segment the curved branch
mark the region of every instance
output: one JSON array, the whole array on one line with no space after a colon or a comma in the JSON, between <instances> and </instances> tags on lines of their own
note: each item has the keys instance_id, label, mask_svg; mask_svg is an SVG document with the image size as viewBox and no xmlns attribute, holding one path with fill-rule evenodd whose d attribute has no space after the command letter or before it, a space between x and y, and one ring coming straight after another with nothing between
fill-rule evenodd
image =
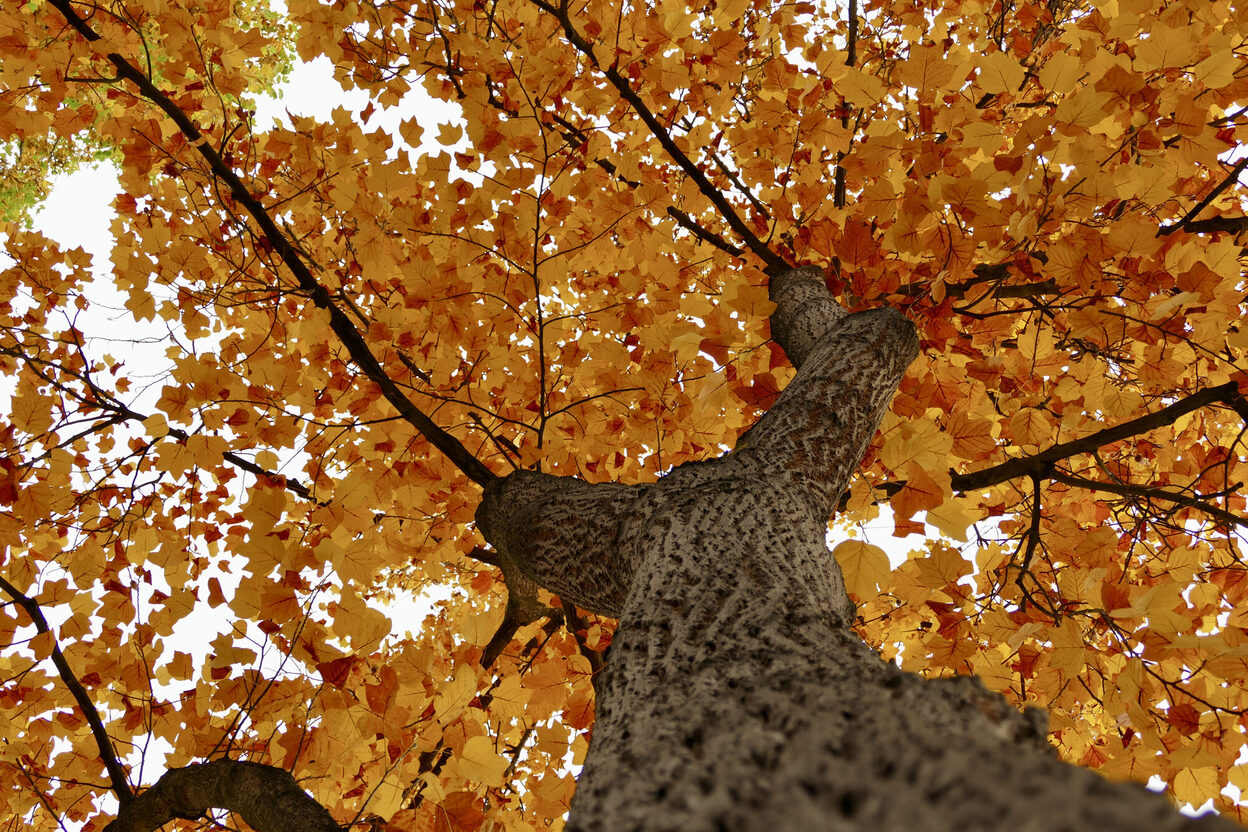
<instances>
[{"instance_id":1,"label":"curved branch","mask_svg":"<svg viewBox=\"0 0 1248 832\"><path fill-rule=\"evenodd\" d=\"M104 832L151 832L176 819L198 820L211 808L224 808L237 813L257 832L343 832L328 811L302 789L290 773L280 768L252 762L220 759L169 770L151 787L122 807L116 819L104 827Z\"/></svg>"},{"instance_id":2,"label":"curved branch","mask_svg":"<svg viewBox=\"0 0 1248 832\"><path fill-rule=\"evenodd\" d=\"M295 245L279 228L267 209L250 192L239 176L226 162L185 112L171 99L157 88L149 78L119 53L111 52L105 56L116 68L119 76L133 83L144 97L164 112L176 125L209 166L214 176L228 188L230 197L244 206L274 250L293 274L299 286L316 306L327 311L330 319L330 326L364 374L379 387L386 400L435 447L448 457L470 479L482 486L498 478L456 438L441 428L406 397L385 371L361 334L343 311L335 304L329 291L317 280L301 257ZM69 0L49 0L71 26L89 42L100 41L101 37L72 8Z\"/></svg>"}]
</instances>

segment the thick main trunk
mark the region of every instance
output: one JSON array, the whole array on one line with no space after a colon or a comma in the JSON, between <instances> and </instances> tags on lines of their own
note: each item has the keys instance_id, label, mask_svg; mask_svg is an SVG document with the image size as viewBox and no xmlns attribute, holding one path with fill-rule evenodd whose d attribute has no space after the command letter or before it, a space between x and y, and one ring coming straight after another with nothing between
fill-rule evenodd
<instances>
[{"instance_id":1,"label":"thick main trunk","mask_svg":"<svg viewBox=\"0 0 1248 832\"><path fill-rule=\"evenodd\" d=\"M882 661L849 627L853 610L836 563L824 543L827 521L917 348L913 325L891 309L848 315L829 298L818 270L799 269L772 279L773 334L799 369L793 382L732 452L719 459L681 467L651 486L599 485L522 471L487 489L477 518L484 535L531 579L584 607L621 618L599 692L593 740L574 798L569 830L957 829L1178 829L1191 822L1139 785L1116 785L1057 760L1045 740L1042 715L1019 713L973 678L926 681Z\"/></svg>"}]
</instances>

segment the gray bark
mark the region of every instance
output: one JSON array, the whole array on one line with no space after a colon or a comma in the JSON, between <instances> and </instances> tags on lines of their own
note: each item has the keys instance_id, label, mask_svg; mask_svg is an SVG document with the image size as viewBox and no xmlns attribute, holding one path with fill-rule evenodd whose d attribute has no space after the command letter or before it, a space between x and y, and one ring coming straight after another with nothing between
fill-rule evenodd
<instances>
[{"instance_id":1,"label":"gray bark","mask_svg":"<svg viewBox=\"0 0 1248 832\"><path fill-rule=\"evenodd\" d=\"M599 690L593 739L573 802L568 830L1040 830L1238 828L1219 818L1198 823L1179 815L1167 800L1135 784L1115 784L1058 760L1046 741L1041 712L1020 713L973 678L924 680L883 661L849 628L854 609L824 538L828 521L918 346L913 325L897 312L885 309L847 315L826 292L819 269L800 269L772 278L772 332L799 371L773 407L726 456L681 467L653 485L594 484L520 471L487 488L477 518L485 538L529 578L580 606L621 619Z\"/></svg>"}]
</instances>

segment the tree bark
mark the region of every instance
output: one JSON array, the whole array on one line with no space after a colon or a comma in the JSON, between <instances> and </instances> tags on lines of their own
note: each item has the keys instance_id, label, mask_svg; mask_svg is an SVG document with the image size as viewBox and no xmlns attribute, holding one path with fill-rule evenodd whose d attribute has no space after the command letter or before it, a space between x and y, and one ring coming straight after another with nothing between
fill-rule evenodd
<instances>
[{"instance_id":1,"label":"tree bark","mask_svg":"<svg viewBox=\"0 0 1248 832\"><path fill-rule=\"evenodd\" d=\"M477 517L485 538L530 579L587 609L620 618L597 701L594 735L572 805L568 830L943 830L1178 829L1193 824L1232 829L1224 819L1195 822L1180 815L1166 799L1135 784L1112 784L1092 772L1059 762L1046 740L1042 712L1020 713L974 678L924 680L881 660L852 630L853 606L825 540L827 523L918 346L913 324L893 309L847 314L827 293L820 270L807 267L772 277L772 333L799 371L772 408L723 458L681 466L653 485L598 484L523 471L487 486Z\"/></svg>"},{"instance_id":2,"label":"tree bark","mask_svg":"<svg viewBox=\"0 0 1248 832\"><path fill-rule=\"evenodd\" d=\"M123 804L116 819L105 827L104 832L151 832L176 819L199 820L212 808L224 808L237 813L257 832L341 832L341 828L326 809L301 788L289 772L273 766L229 759L218 759L212 761L169 770L150 788Z\"/></svg>"}]
</instances>

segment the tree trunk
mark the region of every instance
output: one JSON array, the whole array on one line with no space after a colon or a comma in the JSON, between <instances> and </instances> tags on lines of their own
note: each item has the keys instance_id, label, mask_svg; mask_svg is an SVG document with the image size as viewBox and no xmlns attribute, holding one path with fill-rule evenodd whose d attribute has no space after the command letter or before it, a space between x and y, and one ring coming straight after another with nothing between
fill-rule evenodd
<instances>
[{"instance_id":1,"label":"tree trunk","mask_svg":"<svg viewBox=\"0 0 1248 832\"><path fill-rule=\"evenodd\" d=\"M825 541L827 522L918 346L913 325L894 309L848 315L831 299L818 269L799 269L771 278L772 333L799 371L769 412L722 458L680 467L652 486L598 484L522 470L487 488L477 518L486 539L531 579L584 608L621 618L599 689L593 739L572 805L569 830L939 830L1180 829L1194 822L1178 814L1166 799L1134 784L1115 784L1058 760L1046 741L1041 712L1020 713L974 678L924 680L881 660L852 630L853 607ZM1217 818L1210 826L1237 827Z\"/></svg>"}]
</instances>

